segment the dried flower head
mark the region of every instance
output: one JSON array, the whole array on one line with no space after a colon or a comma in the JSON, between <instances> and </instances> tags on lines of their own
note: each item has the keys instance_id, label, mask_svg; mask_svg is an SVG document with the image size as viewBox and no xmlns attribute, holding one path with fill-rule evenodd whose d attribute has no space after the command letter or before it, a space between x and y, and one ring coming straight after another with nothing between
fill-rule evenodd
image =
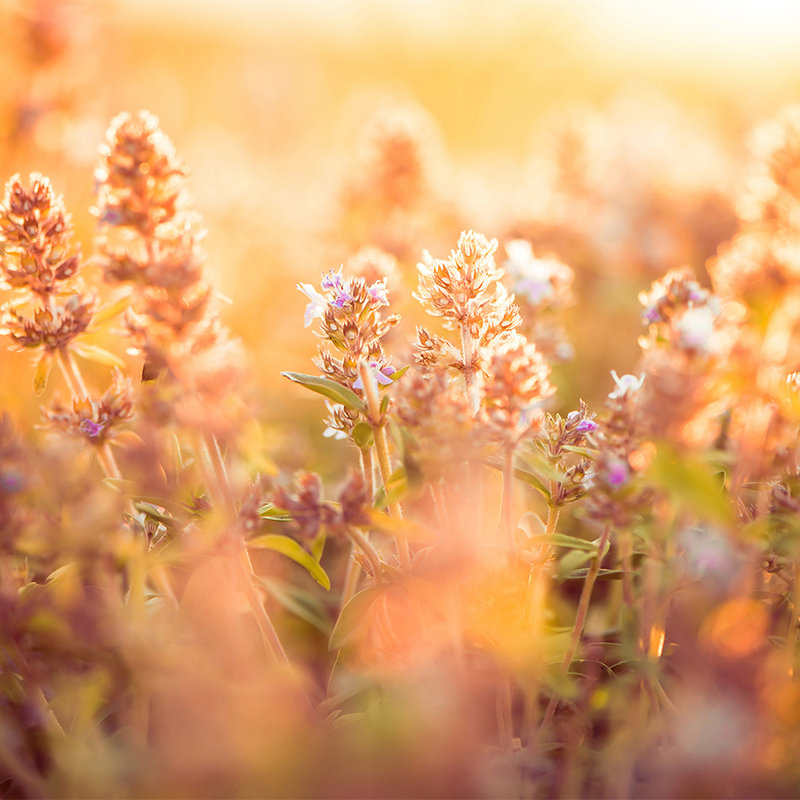
<instances>
[{"instance_id":1,"label":"dried flower head","mask_svg":"<svg viewBox=\"0 0 800 800\"><path fill-rule=\"evenodd\" d=\"M95 175L102 264L107 282L133 282L132 306L125 321L132 341L131 352L144 355L146 377L162 379L149 385L145 406L160 416L167 412L190 427L226 436L232 430L241 409L234 390L242 369L240 350L218 318L211 290L202 275L203 254L199 245L203 233L198 215L188 210L184 186L185 169L176 157L173 145L160 128L156 117L144 110L134 114L122 113L112 121Z\"/></svg>"},{"instance_id":2,"label":"dried flower head","mask_svg":"<svg viewBox=\"0 0 800 800\"><path fill-rule=\"evenodd\" d=\"M0 210L0 239L2 243L2 257L0 261L3 277L9 287L27 290L40 298L45 298L58 291L59 283L73 277L79 266L79 254L71 252L72 226L61 196L54 193L49 179L37 173L29 175L29 189L24 186L19 175L15 175L8 181Z\"/></svg>"},{"instance_id":3,"label":"dried flower head","mask_svg":"<svg viewBox=\"0 0 800 800\"><path fill-rule=\"evenodd\" d=\"M406 444L406 455L432 480L459 470L464 462L478 458L485 452L488 442L488 432L482 414L476 422L463 391L441 371L423 372L412 367L399 384L396 398L396 416L410 437Z\"/></svg>"},{"instance_id":4,"label":"dried flower head","mask_svg":"<svg viewBox=\"0 0 800 800\"><path fill-rule=\"evenodd\" d=\"M112 437L120 425L133 417L133 390L130 380L123 376L119 370L115 370L112 377L112 383L101 398L79 397L73 398L71 411L58 404L44 411L46 418L68 432L84 439L93 445L98 446L105 444Z\"/></svg>"},{"instance_id":5,"label":"dried flower head","mask_svg":"<svg viewBox=\"0 0 800 800\"><path fill-rule=\"evenodd\" d=\"M494 257L497 243L472 230L461 233L456 248L447 260L434 259L426 250L418 266L419 285L415 296L429 314L442 318L445 327L461 331L460 351L445 339L431 334L423 328L418 329L414 357L426 369L442 369L453 367L463 373L468 391L472 396L473 409L477 409L478 399L473 389L474 379L479 370L486 370L486 362L492 349L512 338L521 321L518 308L500 281L503 273L497 266Z\"/></svg>"},{"instance_id":6,"label":"dried flower head","mask_svg":"<svg viewBox=\"0 0 800 800\"><path fill-rule=\"evenodd\" d=\"M326 376L358 392L363 392L358 365L363 361L370 367L379 385L389 385L395 370L383 350L381 340L400 319L396 315L384 316L381 309L388 306L388 294L384 278L368 284L362 277L343 277L341 269L324 274L321 284L321 292L310 284L300 283L297 287L309 300L305 314L305 325L310 325L314 319L320 319L319 334L328 344L320 347L316 364Z\"/></svg>"},{"instance_id":7,"label":"dried flower head","mask_svg":"<svg viewBox=\"0 0 800 800\"><path fill-rule=\"evenodd\" d=\"M642 347L646 349L655 346L665 346L675 351L680 351L690 356L703 357L709 354L714 348L713 336L716 329L716 322L721 313L721 301L696 281L688 268L671 270L661 279L653 283L650 291L640 293L639 299L643 306L643 320L648 326L648 337L640 340Z\"/></svg>"},{"instance_id":8,"label":"dried flower head","mask_svg":"<svg viewBox=\"0 0 800 800\"><path fill-rule=\"evenodd\" d=\"M84 292L76 278L80 254L71 253L71 225L61 197L55 194L48 179L38 174L31 174L27 188L17 174L8 181L0 211L0 264L5 285L16 292L18 296L2 306L2 328L19 348L42 347L49 351L64 349L87 328L92 318L95 301L94 297ZM31 314L21 313L21 309L34 304Z\"/></svg>"},{"instance_id":9,"label":"dried flower head","mask_svg":"<svg viewBox=\"0 0 800 800\"><path fill-rule=\"evenodd\" d=\"M489 427L504 447L512 448L525 436L539 431L544 419L543 402L556 391L549 381L550 367L534 345L518 335L493 349L488 359L485 371L482 402Z\"/></svg>"},{"instance_id":10,"label":"dried flower head","mask_svg":"<svg viewBox=\"0 0 800 800\"><path fill-rule=\"evenodd\" d=\"M176 157L172 143L160 129L158 118L145 110L134 114L123 112L113 119L108 130L105 144L101 149L101 161L96 170L97 200L96 214L102 224L134 228L144 236L151 236L160 225L173 219L176 213L176 206L183 189L181 178L186 172Z\"/></svg>"}]
</instances>

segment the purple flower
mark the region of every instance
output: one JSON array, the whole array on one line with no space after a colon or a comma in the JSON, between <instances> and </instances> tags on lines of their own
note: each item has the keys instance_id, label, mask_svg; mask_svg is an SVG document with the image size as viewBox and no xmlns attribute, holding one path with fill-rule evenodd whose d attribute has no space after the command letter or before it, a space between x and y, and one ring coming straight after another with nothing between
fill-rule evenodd
<instances>
[{"instance_id":1,"label":"purple flower","mask_svg":"<svg viewBox=\"0 0 800 800\"><path fill-rule=\"evenodd\" d=\"M606 479L609 485L615 488L619 488L627 482L629 474L629 470L627 464L623 461L618 459L614 459L607 464L606 471Z\"/></svg>"},{"instance_id":2,"label":"purple flower","mask_svg":"<svg viewBox=\"0 0 800 800\"><path fill-rule=\"evenodd\" d=\"M343 291L343 283L341 273L341 266L337 272L333 272L333 270L329 270L327 274L323 276L321 283L321 288L326 291L330 291L339 292Z\"/></svg>"},{"instance_id":3,"label":"purple flower","mask_svg":"<svg viewBox=\"0 0 800 800\"><path fill-rule=\"evenodd\" d=\"M18 472L12 469L10 469L0 473L0 492L7 494L18 492L23 488L24 484L23 476Z\"/></svg>"},{"instance_id":4,"label":"purple flower","mask_svg":"<svg viewBox=\"0 0 800 800\"><path fill-rule=\"evenodd\" d=\"M353 296L347 291L343 289L341 289L336 296L331 305L336 308L343 308L345 304L354 300Z\"/></svg>"},{"instance_id":5,"label":"purple flower","mask_svg":"<svg viewBox=\"0 0 800 800\"><path fill-rule=\"evenodd\" d=\"M90 438L94 439L100 436L105 428L105 424L95 422L87 418L81 421L80 426L80 430Z\"/></svg>"},{"instance_id":6,"label":"purple flower","mask_svg":"<svg viewBox=\"0 0 800 800\"><path fill-rule=\"evenodd\" d=\"M371 361L368 365L375 377L376 381L379 385L385 386L389 385L393 382L390 376L396 372L395 368L387 365L382 366L376 361ZM364 389L360 374L353 384L353 388L359 390Z\"/></svg>"},{"instance_id":7,"label":"purple flower","mask_svg":"<svg viewBox=\"0 0 800 800\"><path fill-rule=\"evenodd\" d=\"M575 429L577 433L585 434L592 433L598 430L598 424L592 420L586 419L582 419L577 425Z\"/></svg>"}]
</instances>

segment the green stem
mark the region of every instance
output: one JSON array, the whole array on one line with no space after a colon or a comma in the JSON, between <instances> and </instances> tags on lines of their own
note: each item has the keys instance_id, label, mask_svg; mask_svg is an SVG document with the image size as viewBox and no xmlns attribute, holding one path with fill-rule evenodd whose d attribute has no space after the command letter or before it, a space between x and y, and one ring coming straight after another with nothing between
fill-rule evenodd
<instances>
[{"instance_id":1,"label":"green stem","mask_svg":"<svg viewBox=\"0 0 800 800\"><path fill-rule=\"evenodd\" d=\"M348 526L346 532L353 542L363 552L373 571L373 577L376 582L380 581L381 577L381 566L382 562L377 552L372 546L365 535L357 528L352 526Z\"/></svg>"},{"instance_id":2,"label":"green stem","mask_svg":"<svg viewBox=\"0 0 800 800\"><path fill-rule=\"evenodd\" d=\"M499 527L502 531L502 535L509 552L513 552L514 545L513 512L514 501L513 496L514 483L513 460L514 447L507 446L504 452L501 514Z\"/></svg>"},{"instance_id":3,"label":"green stem","mask_svg":"<svg viewBox=\"0 0 800 800\"><path fill-rule=\"evenodd\" d=\"M382 417L376 379L366 362L359 362L359 373L364 390L369 422L372 427L374 439L374 446L383 488L388 497L388 488L392 473L388 442L386 435L385 422ZM411 565L410 553L407 540L399 534L396 538L397 551L401 566L405 569L410 569ZM389 504L391 516L399 519L403 518L402 509L399 503L392 500Z\"/></svg>"},{"instance_id":4,"label":"green stem","mask_svg":"<svg viewBox=\"0 0 800 800\"><path fill-rule=\"evenodd\" d=\"M199 460L205 483L214 504L218 506L225 516L230 536L235 539L240 551L239 567L241 571L243 587L252 613L255 619L265 651L276 660L288 663L289 660L265 606L263 599L254 588L253 579L257 577L242 533L237 523L235 505L219 447L213 437L198 434L197 441Z\"/></svg>"},{"instance_id":5,"label":"green stem","mask_svg":"<svg viewBox=\"0 0 800 800\"><path fill-rule=\"evenodd\" d=\"M575 656L584 628L593 589L610 536L611 527L607 524L603 531L598 548L598 552L593 560L583 586L569 645L560 665L561 675L566 674ZM559 699L554 695L548 704L542 724L543 728L547 726L553 718Z\"/></svg>"},{"instance_id":6,"label":"green stem","mask_svg":"<svg viewBox=\"0 0 800 800\"><path fill-rule=\"evenodd\" d=\"M474 377L474 371L472 365L474 355L475 343L473 338L466 323L462 322L460 329L461 339L462 359L464 363L464 368L463 372L464 378L466 395L471 407L473 414L477 414L480 404L480 399L477 393Z\"/></svg>"}]
</instances>

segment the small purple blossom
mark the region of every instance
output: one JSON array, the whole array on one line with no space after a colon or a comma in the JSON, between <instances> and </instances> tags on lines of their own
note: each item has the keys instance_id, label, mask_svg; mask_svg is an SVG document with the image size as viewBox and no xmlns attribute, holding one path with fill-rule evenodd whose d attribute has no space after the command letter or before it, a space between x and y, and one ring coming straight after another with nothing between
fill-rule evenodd
<instances>
[{"instance_id":1,"label":"small purple blossom","mask_svg":"<svg viewBox=\"0 0 800 800\"><path fill-rule=\"evenodd\" d=\"M395 368L388 365L381 366L378 361L370 361L368 365L375 378L378 385L385 386L392 384L391 376L396 372ZM359 390L364 389L360 374L353 383L353 388Z\"/></svg>"},{"instance_id":2,"label":"small purple blossom","mask_svg":"<svg viewBox=\"0 0 800 800\"><path fill-rule=\"evenodd\" d=\"M584 419L579 422L575 428L578 433L585 434L593 433L597 431L599 427L597 423L592 420Z\"/></svg>"},{"instance_id":3,"label":"small purple blossom","mask_svg":"<svg viewBox=\"0 0 800 800\"><path fill-rule=\"evenodd\" d=\"M99 423L87 418L81 421L80 426L80 430L90 438L95 439L99 437L106 427L104 423Z\"/></svg>"},{"instance_id":4,"label":"small purple blossom","mask_svg":"<svg viewBox=\"0 0 800 800\"><path fill-rule=\"evenodd\" d=\"M614 488L619 488L627 482L629 475L629 469L627 464L623 461L618 459L614 459L607 464L606 471L606 480L608 484Z\"/></svg>"},{"instance_id":5,"label":"small purple blossom","mask_svg":"<svg viewBox=\"0 0 800 800\"><path fill-rule=\"evenodd\" d=\"M353 296L347 291L345 289L341 289L337 294L331 304L333 307L341 309L348 303L354 300Z\"/></svg>"},{"instance_id":6,"label":"small purple blossom","mask_svg":"<svg viewBox=\"0 0 800 800\"><path fill-rule=\"evenodd\" d=\"M645 320L649 323L654 323L662 320L662 317L656 305L652 305L644 310L642 315Z\"/></svg>"},{"instance_id":7,"label":"small purple blossom","mask_svg":"<svg viewBox=\"0 0 800 800\"><path fill-rule=\"evenodd\" d=\"M341 274L342 268L341 266L336 272L329 270L329 272L323 276L321 283L321 288L326 291L340 292L343 291L343 282Z\"/></svg>"},{"instance_id":8,"label":"small purple blossom","mask_svg":"<svg viewBox=\"0 0 800 800\"><path fill-rule=\"evenodd\" d=\"M6 494L10 494L18 492L23 488L24 484L23 476L17 471L10 469L0 473L0 492Z\"/></svg>"}]
</instances>

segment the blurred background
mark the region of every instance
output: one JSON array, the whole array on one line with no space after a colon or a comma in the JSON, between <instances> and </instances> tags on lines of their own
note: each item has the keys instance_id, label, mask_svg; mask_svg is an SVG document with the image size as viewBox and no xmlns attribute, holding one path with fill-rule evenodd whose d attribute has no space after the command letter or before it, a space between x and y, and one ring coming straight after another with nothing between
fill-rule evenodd
<instances>
[{"instance_id":1,"label":"blurred background","mask_svg":"<svg viewBox=\"0 0 800 800\"><path fill-rule=\"evenodd\" d=\"M687 263L704 279L704 264L736 229L736 193L749 174L748 140L754 126L800 96L800 5L786 0L674 0L668 4L645 0L352 0L18 0L3 0L0 10L0 121L2 178L35 170L48 174L70 208L92 281L92 171L109 121L117 111L147 109L158 116L189 171L193 202L205 221L208 277L231 303L222 307L225 320L244 342L251 368L247 391L269 455L286 467L317 468L338 451L320 448L322 405L280 377L280 370L315 372L311 360L318 340L302 324L305 299L294 287L298 281L318 283L321 271L337 267L367 245L379 247L393 258L391 287L403 322L397 342L397 359L423 316L410 297L422 249L444 258L463 229L473 228L500 241L499 260L508 241L524 236L538 255L554 255L575 270L574 301L563 321L575 357L555 366L559 406L569 409L582 397L597 404L611 388L609 370L635 371L640 327L637 293L670 268ZM32 358L1 352L0 406L35 425L40 403L31 403Z\"/></svg>"}]
</instances>

